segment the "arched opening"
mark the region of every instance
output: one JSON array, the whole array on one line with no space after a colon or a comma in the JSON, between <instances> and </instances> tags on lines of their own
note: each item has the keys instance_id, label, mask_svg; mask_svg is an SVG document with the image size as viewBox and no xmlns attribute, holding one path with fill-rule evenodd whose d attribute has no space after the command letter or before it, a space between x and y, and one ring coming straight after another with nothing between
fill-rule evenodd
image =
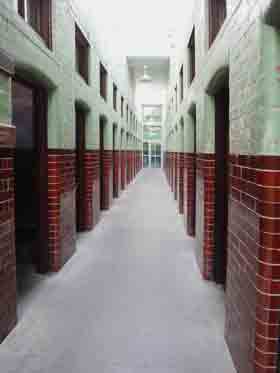
<instances>
[{"instance_id":1,"label":"arched opening","mask_svg":"<svg viewBox=\"0 0 280 373\"><path fill-rule=\"evenodd\" d=\"M214 111L214 123L215 145L215 198L214 233L214 264L213 273L215 281L219 284L226 286L227 258L228 246L227 237L228 239L228 221L229 199L229 113L229 73L227 69L223 69L217 73L215 77L212 81L208 89L211 99Z\"/></svg>"},{"instance_id":2,"label":"arched opening","mask_svg":"<svg viewBox=\"0 0 280 373\"><path fill-rule=\"evenodd\" d=\"M12 81L12 120L13 124L16 128L16 141L14 169L15 183L15 227L17 284L19 297L24 296L32 284L31 280L34 269L41 273L47 272L49 268L48 241L48 177L47 154L47 127L48 93L46 89L37 83L26 81L17 76Z\"/></svg>"}]
</instances>

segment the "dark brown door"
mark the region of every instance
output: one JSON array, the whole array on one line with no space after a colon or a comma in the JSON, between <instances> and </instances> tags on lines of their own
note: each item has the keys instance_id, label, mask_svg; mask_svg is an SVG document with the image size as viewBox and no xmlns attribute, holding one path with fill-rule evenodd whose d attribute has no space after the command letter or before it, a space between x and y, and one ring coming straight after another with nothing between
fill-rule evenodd
<instances>
[{"instance_id":1,"label":"dark brown door","mask_svg":"<svg viewBox=\"0 0 280 373\"><path fill-rule=\"evenodd\" d=\"M100 122L100 208L103 209L104 209L104 166L104 154L103 156L104 148L104 121L101 117Z\"/></svg>"},{"instance_id":2,"label":"dark brown door","mask_svg":"<svg viewBox=\"0 0 280 373\"><path fill-rule=\"evenodd\" d=\"M215 261L214 274L216 282L220 284L226 284L227 252L228 213L228 200L229 196L228 189L228 166L229 144L229 87L224 87L214 96L215 104L215 142L216 172L215 205Z\"/></svg>"},{"instance_id":3,"label":"dark brown door","mask_svg":"<svg viewBox=\"0 0 280 373\"><path fill-rule=\"evenodd\" d=\"M192 205L193 207L191 220L192 218L191 226L192 224L192 233L194 237L196 233L196 151L197 153L196 144L197 139L196 136L196 132L197 134L196 127L196 109L193 114L193 132L194 136L193 139L194 143L193 162L193 169L192 186L191 190L192 190Z\"/></svg>"},{"instance_id":4,"label":"dark brown door","mask_svg":"<svg viewBox=\"0 0 280 373\"><path fill-rule=\"evenodd\" d=\"M116 144L117 128L115 125L113 128L113 197L116 198L118 197L118 187L117 189L118 183L116 170L117 164L116 156L117 158L116 149Z\"/></svg>"},{"instance_id":5,"label":"dark brown door","mask_svg":"<svg viewBox=\"0 0 280 373\"><path fill-rule=\"evenodd\" d=\"M76 215L77 231L79 232L83 230L84 212L83 205L84 207L85 189L84 163L85 155L85 136L86 116L84 111L77 107L76 108L76 189Z\"/></svg>"},{"instance_id":6,"label":"dark brown door","mask_svg":"<svg viewBox=\"0 0 280 373\"><path fill-rule=\"evenodd\" d=\"M46 272L49 266L47 240L48 236L47 225L48 221L47 210L47 102L47 94L45 90L18 80L14 80L12 86L12 110L13 122L16 127L15 177L15 220L17 261L22 264L33 263L39 272Z\"/></svg>"}]
</instances>

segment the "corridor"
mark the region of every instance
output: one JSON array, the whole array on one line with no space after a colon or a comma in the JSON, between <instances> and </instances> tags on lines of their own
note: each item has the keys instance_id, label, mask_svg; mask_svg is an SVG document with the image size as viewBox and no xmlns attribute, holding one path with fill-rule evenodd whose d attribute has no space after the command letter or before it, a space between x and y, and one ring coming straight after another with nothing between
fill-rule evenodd
<instances>
[{"instance_id":1,"label":"corridor","mask_svg":"<svg viewBox=\"0 0 280 373\"><path fill-rule=\"evenodd\" d=\"M36 275L35 287L21 299L18 325L2 344L0 350L1 372L10 373L134 373L138 372L155 373L230 373L235 372L224 339L224 292L215 285L202 280L194 257L195 241L186 237L181 219L177 213L177 207L169 190L162 170L146 169L139 174L135 181L114 204L110 212L106 212L93 232L80 234L76 253L59 273L47 276Z\"/></svg>"}]
</instances>

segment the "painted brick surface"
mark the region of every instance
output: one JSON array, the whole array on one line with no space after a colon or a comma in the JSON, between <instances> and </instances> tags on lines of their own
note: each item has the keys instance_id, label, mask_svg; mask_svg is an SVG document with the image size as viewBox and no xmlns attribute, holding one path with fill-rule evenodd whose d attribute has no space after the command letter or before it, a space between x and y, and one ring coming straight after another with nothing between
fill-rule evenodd
<instances>
[{"instance_id":1,"label":"painted brick surface","mask_svg":"<svg viewBox=\"0 0 280 373\"><path fill-rule=\"evenodd\" d=\"M277 272L278 262L273 250L280 249L276 231L272 232L279 223L275 214L277 210L276 201L277 189L280 185L275 181L273 192L268 183L272 176L264 177L262 156L280 156L279 142L280 98L279 68L280 44L279 21L276 16L279 12L279 2L272 0L245 1L227 0L227 17L211 48L209 48L209 36L208 1L199 0L195 4L192 23L195 27L196 51L196 76L191 85L187 83L189 79L189 58L185 47L180 57L174 63L172 68L169 98L170 102L179 79L179 72L183 64L186 75L186 81L183 100L178 109L171 105L167 116L166 129L167 151L181 150L181 139L177 137L176 129L182 118L185 124L184 151L188 154L194 152L194 135L190 112L196 111L197 190L196 205L196 252L199 265L204 278L213 279L213 256L215 252L213 234L215 203L213 186L215 182L214 168L215 138L215 115L213 99L209 94L210 88L219 83L219 77L225 69L229 69L230 109L230 138L231 170L237 174L231 178L230 211L230 219L228 228L229 256L226 295L226 336L238 373L276 373L276 355L275 344L279 339L279 332L276 308L271 304L277 302L278 292L271 297L273 287L272 282L279 280ZM255 174L262 174L261 189L269 195L261 194L254 180ZM258 163L240 164L245 159L254 159ZM187 204L185 213L188 217L193 206ZM186 32L190 36L193 30L192 25ZM264 245L263 236L269 240ZM185 184L185 194L189 188ZM263 172L255 172L259 168Z\"/></svg>"},{"instance_id":2,"label":"painted brick surface","mask_svg":"<svg viewBox=\"0 0 280 373\"><path fill-rule=\"evenodd\" d=\"M182 214L184 213L184 153L180 152L178 154L177 170L178 178L177 189L178 199L178 203L179 213Z\"/></svg>"},{"instance_id":3,"label":"painted brick surface","mask_svg":"<svg viewBox=\"0 0 280 373\"><path fill-rule=\"evenodd\" d=\"M16 267L15 244L14 219L15 219L14 210L14 178L13 169L14 157L13 150L9 149L0 149L0 341L1 343L8 333L12 330L16 323Z\"/></svg>"},{"instance_id":4,"label":"painted brick surface","mask_svg":"<svg viewBox=\"0 0 280 373\"><path fill-rule=\"evenodd\" d=\"M103 158L103 182L101 186L100 186L103 190L101 204L101 209L103 210L107 210L111 207L113 199L113 152L110 150L104 150L100 156Z\"/></svg>"},{"instance_id":5,"label":"painted brick surface","mask_svg":"<svg viewBox=\"0 0 280 373\"><path fill-rule=\"evenodd\" d=\"M62 267L65 262L71 258L75 250L76 234L75 199L76 199L75 176L75 151L50 150L48 156L48 232L49 260L50 270L57 271Z\"/></svg>"},{"instance_id":6,"label":"painted brick surface","mask_svg":"<svg viewBox=\"0 0 280 373\"><path fill-rule=\"evenodd\" d=\"M195 198L196 182L195 176L196 160L196 155L193 153L186 153L184 156L184 164L185 162L184 169L184 220L187 234L191 236L195 236L195 208L196 202Z\"/></svg>"}]
</instances>

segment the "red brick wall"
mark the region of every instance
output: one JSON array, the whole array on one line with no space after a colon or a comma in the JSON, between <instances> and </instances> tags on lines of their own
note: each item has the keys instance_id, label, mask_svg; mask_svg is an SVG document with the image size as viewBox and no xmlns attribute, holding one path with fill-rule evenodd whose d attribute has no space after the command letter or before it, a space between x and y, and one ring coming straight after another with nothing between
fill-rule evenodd
<instances>
[{"instance_id":1,"label":"red brick wall","mask_svg":"<svg viewBox=\"0 0 280 373\"><path fill-rule=\"evenodd\" d=\"M101 209L106 210L110 209L113 199L113 151L111 150L103 150L103 151L101 155L103 158L103 168L104 166L103 175L103 185L99 186L104 189L103 190L103 199L101 202Z\"/></svg>"},{"instance_id":2,"label":"red brick wall","mask_svg":"<svg viewBox=\"0 0 280 373\"><path fill-rule=\"evenodd\" d=\"M75 194L75 164L76 156L74 150L56 150L48 150L48 234L49 262L51 271L58 271L73 254L75 250L76 233Z\"/></svg>"},{"instance_id":3,"label":"red brick wall","mask_svg":"<svg viewBox=\"0 0 280 373\"><path fill-rule=\"evenodd\" d=\"M92 152L93 162L93 194L92 198L93 202L93 228L99 222L100 218L100 151L96 150Z\"/></svg>"},{"instance_id":4,"label":"red brick wall","mask_svg":"<svg viewBox=\"0 0 280 373\"><path fill-rule=\"evenodd\" d=\"M177 153L177 172L178 178L177 187L178 203L179 213L182 214L184 213L184 153Z\"/></svg>"},{"instance_id":5,"label":"red brick wall","mask_svg":"<svg viewBox=\"0 0 280 373\"><path fill-rule=\"evenodd\" d=\"M178 198L178 154L176 151L174 154L174 197L176 201Z\"/></svg>"},{"instance_id":6,"label":"red brick wall","mask_svg":"<svg viewBox=\"0 0 280 373\"><path fill-rule=\"evenodd\" d=\"M198 239L200 240L196 251L199 266L204 279L211 280L213 279L214 262L214 227L215 205L215 158L214 154L201 154L197 154L197 181L198 189L197 191L199 200L202 205L202 215L201 217L203 226L200 229L201 235Z\"/></svg>"},{"instance_id":7,"label":"red brick wall","mask_svg":"<svg viewBox=\"0 0 280 373\"><path fill-rule=\"evenodd\" d=\"M14 167L13 163L14 153L11 149L0 149L0 343L5 338L14 327L16 323L16 267L15 244L15 240L14 229L15 225L14 206L14 178L13 173Z\"/></svg>"},{"instance_id":8,"label":"red brick wall","mask_svg":"<svg viewBox=\"0 0 280 373\"><path fill-rule=\"evenodd\" d=\"M83 192L84 196L82 210L83 208L83 217L81 227L81 231L88 231L92 229L98 223L100 214L99 189L99 151L90 150L86 150L84 156L84 178L85 183Z\"/></svg>"},{"instance_id":9,"label":"red brick wall","mask_svg":"<svg viewBox=\"0 0 280 373\"><path fill-rule=\"evenodd\" d=\"M170 168L171 172L169 173L171 173L170 178L171 176L171 190L174 194L175 180L175 154L176 153L172 152L170 154L170 164L171 162Z\"/></svg>"},{"instance_id":10,"label":"red brick wall","mask_svg":"<svg viewBox=\"0 0 280 373\"><path fill-rule=\"evenodd\" d=\"M280 277L280 214L279 204L280 198L280 157L264 156L232 156L230 167L229 248L228 252L227 299L226 338L234 360L240 372L276 373L277 356L279 339Z\"/></svg>"},{"instance_id":11,"label":"red brick wall","mask_svg":"<svg viewBox=\"0 0 280 373\"><path fill-rule=\"evenodd\" d=\"M194 153L186 153L184 156L184 165L185 163L184 172L185 176L184 185L184 218L187 234L191 236L195 236L195 204L196 206L195 195L196 184L195 173L195 165L196 159Z\"/></svg>"}]
</instances>

